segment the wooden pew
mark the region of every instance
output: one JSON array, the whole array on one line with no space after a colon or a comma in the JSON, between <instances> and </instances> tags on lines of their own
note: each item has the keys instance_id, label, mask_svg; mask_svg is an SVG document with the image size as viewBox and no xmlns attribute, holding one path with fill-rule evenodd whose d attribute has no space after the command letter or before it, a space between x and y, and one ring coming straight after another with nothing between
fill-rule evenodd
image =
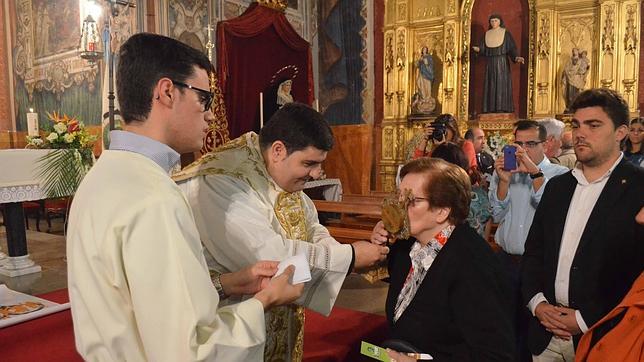
<instances>
[{"instance_id":1,"label":"wooden pew","mask_svg":"<svg viewBox=\"0 0 644 362\"><path fill-rule=\"evenodd\" d=\"M382 197L378 196L360 195L343 195L343 201L338 202L319 200L313 200L318 212L327 212L340 214L340 218L327 221L325 225L333 237L341 243L350 243L361 240L369 240L374 226L381 219L381 213Z\"/></svg>"}]
</instances>

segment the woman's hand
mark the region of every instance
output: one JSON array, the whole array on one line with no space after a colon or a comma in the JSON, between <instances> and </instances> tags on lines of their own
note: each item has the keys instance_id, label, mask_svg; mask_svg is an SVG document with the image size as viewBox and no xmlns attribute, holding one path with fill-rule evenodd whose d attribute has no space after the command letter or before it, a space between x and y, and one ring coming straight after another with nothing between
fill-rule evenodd
<instances>
[{"instance_id":1,"label":"woman's hand","mask_svg":"<svg viewBox=\"0 0 644 362\"><path fill-rule=\"evenodd\" d=\"M423 129L424 135L424 139L427 141L431 140L433 135L434 129L431 125L431 123L429 123L424 126L424 131Z\"/></svg>"},{"instance_id":2,"label":"woman's hand","mask_svg":"<svg viewBox=\"0 0 644 362\"><path fill-rule=\"evenodd\" d=\"M391 349L387 349L387 353L390 358L392 362L416 362L416 359L415 359L404 354L393 350Z\"/></svg>"},{"instance_id":3,"label":"woman's hand","mask_svg":"<svg viewBox=\"0 0 644 362\"><path fill-rule=\"evenodd\" d=\"M525 64L525 59L522 57L516 57L515 60L515 62L522 64Z\"/></svg>"},{"instance_id":4,"label":"woman's hand","mask_svg":"<svg viewBox=\"0 0 644 362\"><path fill-rule=\"evenodd\" d=\"M480 52L480 48L478 46L474 46L473 45L472 50L477 53Z\"/></svg>"}]
</instances>

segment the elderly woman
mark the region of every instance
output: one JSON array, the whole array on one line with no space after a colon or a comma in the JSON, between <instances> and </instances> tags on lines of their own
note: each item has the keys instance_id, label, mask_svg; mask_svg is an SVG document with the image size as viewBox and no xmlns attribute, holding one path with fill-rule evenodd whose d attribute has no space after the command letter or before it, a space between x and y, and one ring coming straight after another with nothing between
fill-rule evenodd
<instances>
[{"instance_id":1,"label":"elderly woman","mask_svg":"<svg viewBox=\"0 0 644 362\"><path fill-rule=\"evenodd\" d=\"M460 167L439 159L421 158L405 165L401 171L400 193L407 203L411 239L397 241L392 245L389 257L390 285L386 302L386 312L392 338L407 342L423 353L430 353L436 361L509 361L514 359L514 332L511 317L513 310L509 302L509 283L489 246L465 221L468 215L471 188L468 174ZM372 243L384 244L389 236L381 220L374 229L371 238ZM398 362L412 359L400 353L390 352L390 356Z\"/></svg>"}]
</instances>

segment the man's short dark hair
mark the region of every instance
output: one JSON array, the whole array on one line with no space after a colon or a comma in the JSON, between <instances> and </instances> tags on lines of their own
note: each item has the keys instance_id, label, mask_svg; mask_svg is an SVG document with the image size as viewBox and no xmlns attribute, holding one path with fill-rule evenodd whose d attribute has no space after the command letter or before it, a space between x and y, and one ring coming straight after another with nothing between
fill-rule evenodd
<instances>
[{"instance_id":1,"label":"man's short dark hair","mask_svg":"<svg viewBox=\"0 0 644 362\"><path fill-rule=\"evenodd\" d=\"M288 154L297 151L305 149L310 146L323 151L329 151L333 146L334 142L332 130L321 114L305 104L299 103L288 103L274 113L270 119L260 132L259 139L262 150L269 148L276 141L280 141L284 143Z\"/></svg>"},{"instance_id":2,"label":"man's short dark hair","mask_svg":"<svg viewBox=\"0 0 644 362\"><path fill-rule=\"evenodd\" d=\"M464 138L471 141L474 141L474 138L473 129L471 128L467 130L464 135Z\"/></svg>"},{"instance_id":3,"label":"man's short dark hair","mask_svg":"<svg viewBox=\"0 0 644 362\"><path fill-rule=\"evenodd\" d=\"M607 114L612 121L615 129L621 126L629 126L629 108L627 103L623 97L617 92L611 89L598 88L583 91L574 100L570 108L573 113L580 109L598 106Z\"/></svg>"},{"instance_id":4,"label":"man's short dark hair","mask_svg":"<svg viewBox=\"0 0 644 362\"><path fill-rule=\"evenodd\" d=\"M117 91L121 115L125 123L133 121L143 121L148 117L152 106L153 90L159 80L165 77L178 82L183 82L194 74L195 66L205 70L210 75L213 68L207 57L201 52L183 43L171 38L151 33L140 33L132 35L119 49L119 62L116 77ZM180 87L181 92L185 91Z\"/></svg>"},{"instance_id":5,"label":"man's short dark hair","mask_svg":"<svg viewBox=\"0 0 644 362\"><path fill-rule=\"evenodd\" d=\"M547 131L545 127L537 121L531 120L520 120L514 123L514 128L515 126L514 135L516 138L516 132L521 131L533 129L537 129L539 134L539 141L545 141L547 137Z\"/></svg>"}]
</instances>

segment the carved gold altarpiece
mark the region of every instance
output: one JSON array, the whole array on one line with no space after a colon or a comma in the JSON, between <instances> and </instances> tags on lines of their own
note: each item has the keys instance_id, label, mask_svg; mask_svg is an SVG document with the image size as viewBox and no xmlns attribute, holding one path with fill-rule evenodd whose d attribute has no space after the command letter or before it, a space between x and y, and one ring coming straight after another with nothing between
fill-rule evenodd
<instances>
[{"instance_id":1,"label":"carved gold altarpiece","mask_svg":"<svg viewBox=\"0 0 644 362\"><path fill-rule=\"evenodd\" d=\"M462 132L467 129L469 87L472 10L475 0L385 0L383 100L384 116L381 129L381 153L378 157L378 170L383 191L391 191L395 186L395 175L398 166L406 161L406 145L421 129L426 120L410 117L411 98L415 90L415 63L423 47L427 47L435 60L435 77L432 94L437 100L437 113L450 113L456 115ZM527 88L527 99L521 99L527 104L528 118L553 117L564 113L565 107L562 77L564 68L571 58L572 48L586 50L589 63L584 89L603 87L618 90L630 104L632 113L637 113L637 96L638 92L641 14L640 0L524 0L529 13L528 76L527 84L520 85Z\"/></svg>"}]
</instances>

